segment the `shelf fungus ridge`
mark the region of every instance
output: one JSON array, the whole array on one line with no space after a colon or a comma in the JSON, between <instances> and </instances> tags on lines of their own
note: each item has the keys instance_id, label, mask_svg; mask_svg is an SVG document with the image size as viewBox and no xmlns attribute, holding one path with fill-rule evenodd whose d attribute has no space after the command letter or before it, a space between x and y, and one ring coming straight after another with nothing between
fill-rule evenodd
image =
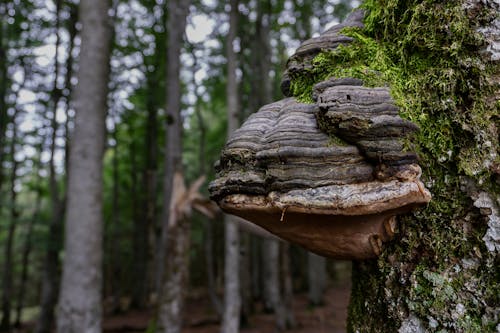
<instances>
[{"instance_id":1,"label":"shelf fungus ridge","mask_svg":"<svg viewBox=\"0 0 500 333\"><path fill-rule=\"evenodd\" d=\"M291 79L301 75L309 70L313 67L313 59L322 51L328 50L332 51L341 45L346 45L352 42L354 38L341 34L341 30L348 27L355 28L364 28L363 20L365 12L361 9L357 9L350 14L342 23L335 25L323 32L320 36L308 39L302 43L292 56L288 59L281 83L281 89L284 95L288 97L292 96L292 92L290 88Z\"/></svg>"},{"instance_id":2,"label":"shelf fungus ridge","mask_svg":"<svg viewBox=\"0 0 500 333\"><path fill-rule=\"evenodd\" d=\"M313 252L332 258L357 260L377 257L382 252L384 243L390 240L398 230L397 215L407 212L430 201L431 195L420 180L421 172L416 154L406 147L405 143L418 128L414 124L398 116L398 109L386 87L372 88L363 86L362 80L350 78L332 78L313 87L313 104L300 103L292 97L264 106L247 120L228 140L216 165L217 178L209 185L210 196L227 213L237 215L260 226L281 238L300 245Z\"/></svg>"}]
</instances>

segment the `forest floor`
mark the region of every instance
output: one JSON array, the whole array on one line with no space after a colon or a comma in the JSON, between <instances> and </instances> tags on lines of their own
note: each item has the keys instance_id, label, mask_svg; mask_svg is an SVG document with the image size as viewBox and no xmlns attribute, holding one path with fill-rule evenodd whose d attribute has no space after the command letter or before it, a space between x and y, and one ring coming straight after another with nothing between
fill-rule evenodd
<instances>
[{"instance_id":1,"label":"forest floor","mask_svg":"<svg viewBox=\"0 0 500 333\"><path fill-rule=\"evenodd\" d=\"M347 310L350 294L350 278L343 278L339 280L332 281L325 294L325 302L324 306L313 307L308 304L307 293L299 293L294 295L293 310L298 327L286 332L293 333L346 333ZM220 329L220 324L217 319L205 291L191 293L188 300L186 311L189 315L186 319L185 327L181 333L218 333ZM152 311L142 310L144 311L132 311L104 317L103 333L137 333L146 331L153 315ZM273 314L265 314L259 311L259 304L256 304L256 314L251 316L247 325L240 330L243 333L276 333ZM17 333L27 333L33 329L34 323L31 319L21 328L13 331Z\"/></svg>"},{"instance_id":2,"label":"forest floor","mask_svg":"<svg viewBox=\"0 0 500 333\"><path fill-rule=\"evenodd\" d=\"M333 282L325 294L325 305L318 307L311 307L308 303L306 292L294 295L293 309L297 324L297 328L287 331L291 333L346 333L347 308L350 294L350 281L345 281ZM220 325L217 321L208 298L203 295L189 297L186 312L190 315L186 319L185 327L182 333L219 333ZM145 332L151 317L151 312L145 311L130 311L130 312L105 318L104 325L104 333L126 333ZM241 333L275 333L274 315L258 313L250 317L248 326L241 329Z\"/></svg>"}]
</instances>

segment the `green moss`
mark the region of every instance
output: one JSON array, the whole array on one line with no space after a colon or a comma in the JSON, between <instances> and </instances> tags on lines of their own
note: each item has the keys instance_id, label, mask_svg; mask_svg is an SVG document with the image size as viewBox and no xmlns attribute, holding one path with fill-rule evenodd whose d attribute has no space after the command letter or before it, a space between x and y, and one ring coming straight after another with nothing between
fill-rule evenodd
<instances>
[{"instance_id":1,"label":"green moss","mask_svg":"<svg viewBox=\"0 0 500 333\"><path fill-rule=\"evenodd\" d=\"M330 135L329 138L328 146L346 146L349 144L337 136L335 135Z\"/></svg>"},{"instance_id":2,"label":"green moss","mask_svg":"<svg viewBox=\"0 0 500 333\"><path fill-rule=\"evenodd\" d=\"M496 13L484 10L470 18L463 8L462 1L414 0L366 0L363 6L370 12L365 19L365 29L347 29L344 34L354 37L354 42L333 51L319 53L312 62L313 67L291 79L292 93L302 102L311 102L312 87L317 83L332 77L353 77L362 79L367 86L389 86L393 97L400 109L400 115L419 125L420 130L411 141L407 142L419 155L424 181L433 194L433 199L426 209L400 217L401 231L396 241L391 243L377 263L358 264L353 281L353 293L349 313L349 330L364 332L392 332L399 326L399 321L411 312L425 321L434 316L435 324L431 331L447 331L482 332L493 331L495 324L487 308L499 303L499 269L492 262L482 240L487 227L484 219L473 206L472 201L462 190L464 177L468 177L494 195L500 196L500 191L488 166L500 162L495 152L499 147L500 103L495 96L497 87L487 78L500 73L498 66L483 59L477 51L483 47L484 42L476 30L476 24L489 21ZM460 262L464 257L479 261L479 267L467 268ZM319 124L331 134L327 124ZM465 308L464 314L454 308ZM486 297L486 305L479 303ZM390 263L401 263L397 267Z\"/></svg>"}]
</instances>

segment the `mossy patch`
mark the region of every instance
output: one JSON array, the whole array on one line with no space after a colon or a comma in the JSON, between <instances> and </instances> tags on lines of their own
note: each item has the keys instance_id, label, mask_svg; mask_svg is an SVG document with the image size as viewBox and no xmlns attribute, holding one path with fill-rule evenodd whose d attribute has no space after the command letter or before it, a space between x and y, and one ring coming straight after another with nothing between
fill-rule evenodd
<instances>
[{"instance_id":1,"label":"mossy patch","mask_svg":"<svg viewBox=\"0 0 500 333\"><path fill-rule=\"evenodd\" d=\"M464 179L470 179L484 190L500 197L490 166L500 163L498 130L500 109L497 81L490 79L500 73L499 64L490 62L477 51L484 48L484 39L476 29L499 14L479 5L473 15L465 9L464 1L412 0L366 0L363 6L368 12L364 29L346 29L343 33L355 39L351 44L317 55L313 61L313 66L291 80L291 91L302 102L312 102L311 98L313 85L329 78L352 77L362 79L367 86L389 86L393 97L400 109L400 115L419 125L420 130L408 144L418 153L423 171L422 179L433 194L433 199L426 209L400 217L401 231L395 242L391 242L376 264L359 264L356 268L350 312L349 330L363 332L389 332L397 329L397 324L411 313L423 320L431 331L489 332L493 330L495 316L490 309L500 302L498 295L490 296L499 286L499 268L491 263L495 260L485 247L482 238L487 227L485 218L479 214L462 188ZM470 269L463 262L464 258L479 262L478 266ZM470 291L472 280L475 290Z\"/></svg>"}]
</instances>

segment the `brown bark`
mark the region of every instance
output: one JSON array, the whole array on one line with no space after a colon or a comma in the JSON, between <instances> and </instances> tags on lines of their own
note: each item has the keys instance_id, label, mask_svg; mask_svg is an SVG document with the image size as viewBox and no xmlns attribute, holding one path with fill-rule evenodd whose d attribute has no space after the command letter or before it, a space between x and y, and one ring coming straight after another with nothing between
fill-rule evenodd
<instances>
[{"instance_id":1,"label":"brown bark","mask_svg":"<svg viewBox=\"0 0 500 333\"><path fill-rule=\"evenodd\" d=\"M104 151L105 133L105 122L107 99L109 68L111 28L108 13L110 6L109 1L91 0L81 0L79 12L82 26L78 84L75 90L74 100L76 112L74 133L70 155L67 210L65 234L65 251L61 289L58 305L57 322L57 332L101 332L102 236L102 161Z\"/></svg>"}]
</instances>

